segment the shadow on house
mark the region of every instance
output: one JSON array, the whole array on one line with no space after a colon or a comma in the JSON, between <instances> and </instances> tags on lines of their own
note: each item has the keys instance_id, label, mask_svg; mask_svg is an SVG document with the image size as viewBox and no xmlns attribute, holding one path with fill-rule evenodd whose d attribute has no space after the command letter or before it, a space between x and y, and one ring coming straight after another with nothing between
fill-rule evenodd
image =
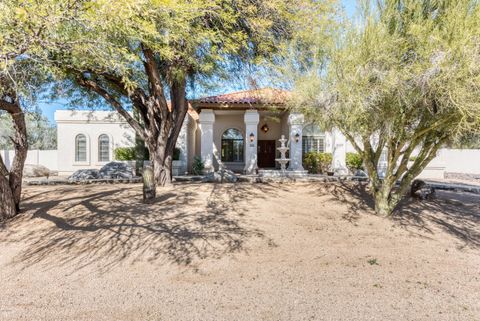
<instances>
[{"instance_id":1,"label":"shadow on house","mask_svg":"<svg viewBox=\"0 0 480 321\"><path fill-rule=\"evenodd\" d=\"M251 226L244 217L249 197L257 197L256 193L246 193L246 187L241 185L224 185L208 184L201 187L197 184L183 184L174 188L162 192L153 204L142 204L141 188L137 186L122 186L114 185L71 187L57 188L49 193L38 191L38 198L34 195L26 197L25 210L33 216L25 215L18 229L10 227L3 231L4 236L0 242L11 241L15 239L25 244L24 249L15 259L13 264L20 263L27 267L38 263L70 266L76 271L93 264L101 273L123 262L153 261L157 264L165 264L172 263L184 266L192 266L205 258L219 258L227 254L246 250L246 241L253 237L264 238L263 232Z\"/></svg>"}]
</instances>

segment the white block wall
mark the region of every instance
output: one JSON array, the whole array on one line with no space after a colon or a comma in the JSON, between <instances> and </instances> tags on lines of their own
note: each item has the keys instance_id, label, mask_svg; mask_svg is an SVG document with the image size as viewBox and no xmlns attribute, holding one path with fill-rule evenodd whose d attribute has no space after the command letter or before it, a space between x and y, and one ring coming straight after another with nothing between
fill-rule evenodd
<instances>
[{"instance_id":1,"label":"white block wall","mask_svg":"<svg viewBox=\"0 0 480 321\"><path fill-rule=\"evenodd\" d=\"M32 165L42 165L46 167L52 171L58 171L58 150L28 150L27 156L25 164ZM2 158L7 168L9 170L15 154L13 150L8 151L1 151L0 155Z\"/></svg>"}]
</instances>

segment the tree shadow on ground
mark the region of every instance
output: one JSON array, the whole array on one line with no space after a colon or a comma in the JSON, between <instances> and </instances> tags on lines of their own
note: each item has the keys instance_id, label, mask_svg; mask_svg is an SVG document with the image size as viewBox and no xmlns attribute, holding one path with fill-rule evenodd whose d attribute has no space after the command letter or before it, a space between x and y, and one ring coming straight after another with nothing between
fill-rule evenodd
<instances>
[{"instance_id":1,"label":"tree shadow on ground","mask_svg":"<svg viewBox=\"0 0 480 321\"><path fill-rule=\"evenodd\" d=\"M480 195L451 191L436 191L437 198L433 200L426 200L422 201L410 198L404 200L394 214L393 219L397 225L410 232L416 234L433 234L438 230L442 230L461 242L463 247L480 248Z\"/></svg>"},{"instance_id":2,"label":"tree shadow on ground","mask_svg":"<svg viewBox=\"0 0 480 321\"><path fill-rule=\"evenodd\" d=\"M368 184L363 182L339 181L341 182L336 182L316 184L312 184L312 190L315 195L320 196L327 196L326 202L335 202L348 208L342 215L342 219L352 223L354 223L360 218L362 214L368 213L372 211L374 207L374 203L373 199L368 191Z\"/></svg>"},{"instance_id":3,"label":"tree shadow on ground","mask_svg":"<svg viewBox=\"0 0 480 321\"><path fill-rule=\"evenodd\" d=\"M433 200L418 200L407 197L397 208L394 212L392 218L394 225L406 230L413 235L425 238L440 231L445 232L461 242L463 247L468 246L474 248L480 248L480 195L450 191L437 191L437 198ZM334 182L325 184L312 184L312 191L315 195L324 196L326 201L336 202L340 205L346 206L347 210L342 214L342 218L354 224L364 215L374 215L374 201L368 190L368 184L359 182Z\"/></svg>"},{"instance_id":4,"label":"tree shadow on ground","mask_svg":"<svg viewBox=\"0 0 480 321\"><path fill-rule=\"evenodd\" d=\"M18 241L24 244L23 250L15 258L13 264L18 263L25 267L43 263L48 266L71 266L76 271L93 264L101 274L124 262L148 261L163 264L173 264L195 267L196 263L208 258L219 258L227 254L248 250L245 243L252 237L265 238L264 232L250 225L245 217L246 210L253 210L247 206L249 199L256 197L266 197L265 192L259 189L253 189L241 184L187 184L183 183L161 193L153 204L145 204L140 201L142 197L139 186L79 186L75 189L68 187L58 187L50 193L38 192L39 197L29 195L25 207L26 214L19 224L12 222L8 228L3 231L0 242Z\"/></svg>"}]
</instances>

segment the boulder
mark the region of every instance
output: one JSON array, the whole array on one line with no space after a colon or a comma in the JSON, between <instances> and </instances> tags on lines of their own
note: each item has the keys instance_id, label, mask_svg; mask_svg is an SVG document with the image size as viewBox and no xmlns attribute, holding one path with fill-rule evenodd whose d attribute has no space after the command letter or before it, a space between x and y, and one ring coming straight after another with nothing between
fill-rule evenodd
<instances>
[{"instance_id":1,"label":"boulder","mask_svg":"<svg viewBox=\"0 0 480 321\"><path fill-rule=\"evenodd\" d=\"M368 177L367 173L363 170L359 169L357 169L354 174L354 176L359 177Z\"/></svg>"},{"instance_id":2,"label":"boulder","mask_svg":"<svg viewBox=\"0 0 480 321\"><path fill-rule=\"evenodd\" d=\"M119 162L109 162L100 169L99 174L100 178L105 179L130 179L134 176L133 173L133 168L129 165L125 163Z\"/></svg>"},{"instance_id":3,"label":"boulder","mask_svg":"<svg viewBox=\"0 0 480 321\"><path fill-rule=\"evenodd\" d=\"M24 167L23 173L24 177L47 177L47 178L51 175L51 171L46 167L42 165L37 165L25 164Z\"/></svg>"},{"instance_id":4,"label":"boulder","mask_svg":"<svg viewBox=\"0 0 480 321\"><path fill-rule=\"evenodd\" d=\"M238 178L233 171L225 169L216 172L212 172L205 175L202 180L204 182L212 182L221 183L225 182L234 183L238 181Z\"/></svg>"},{"instance_id":5,"label":"boulder","mask_svg":"<svg viewBox=\"0 0 480 321\"><path fill-rule=\"evenodd\" d=\"M98 179L99 177L99 171L95 169L82 169L74 172L68 179L70 182L81 181L89 180L94 179Z\"/></svg>"},{"instance_id":6,"label":"boulder","mask_svg":"<svg viewBox=\"0 0 480 321\"><path fill-rule=\"evenodd\" d=\"M411 197L413 197L421 200L430 199L434 199L435 197L435 189L422 180L414 180L411 187Z\"/></svg>"}]
</instances>

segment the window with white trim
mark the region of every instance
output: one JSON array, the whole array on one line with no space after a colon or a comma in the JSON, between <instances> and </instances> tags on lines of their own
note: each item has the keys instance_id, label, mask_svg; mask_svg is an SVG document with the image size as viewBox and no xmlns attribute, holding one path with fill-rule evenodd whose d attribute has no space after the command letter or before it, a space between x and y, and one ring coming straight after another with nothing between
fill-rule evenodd
<instances>
[{"instance_id":1,"label":"window with white trim","mask_svg":"<svg viewBox=\"0 0 480 321\"><path fill-rule=\"evenodd\" d=\"M110 149L109 147L110 143L108 135L104 134L103 134L99 136L98 141L98 161L101 162L106 162L110 161Z\"/></svg>"},{"instance_id":2,"label":"window with white trim","mask_svg":"<svg viewBox=\"0 0 480 321\"><path fill-rule=\"evenodd\" d=\"M85 135L83 134L78 134L75 139L75 161L78 162L86 162L87 160L87 140Z\"/></svg>"},{"instance_id":3,"label":"window with white trim","mask_svg":"<svg viewBox=\"0 0 480 321\"><path fill-rule=\"evenodd\" d=\"M307 125L303 128L302 137L302 155L311 152L325 152L325 134L318 125L311 124Z\"/></svg>"}]
</instances>

